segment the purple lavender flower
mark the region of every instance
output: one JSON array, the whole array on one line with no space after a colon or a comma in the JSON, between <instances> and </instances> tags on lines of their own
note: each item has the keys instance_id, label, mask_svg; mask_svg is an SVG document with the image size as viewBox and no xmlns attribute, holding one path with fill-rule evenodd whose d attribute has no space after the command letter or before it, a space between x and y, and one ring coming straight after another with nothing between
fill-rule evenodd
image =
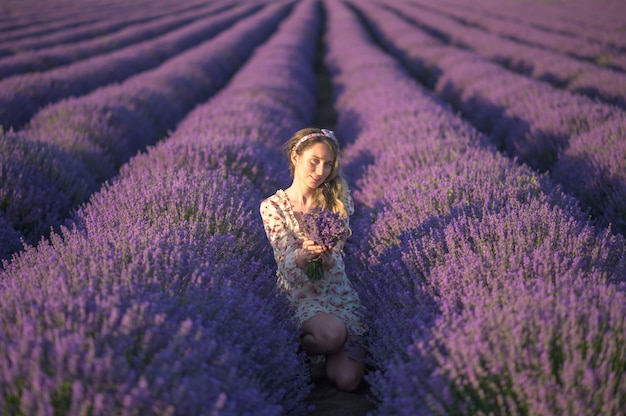
<instances>
[{"instance_id":1,"label":"purple lavender flower","mask_svg":"<svg viewBox=\"0 0 626 416\"><path fill-rule=\"evenodd\" d=\"M307 213L303 214L302 219L302 225L308 237L316 243L325 247L332 247L339 242L348 238L350 234L350 230L346 225L345 220L340 213L325 209L316 208Z\"/></svg>"},{"instance_id":2,"label":"purple lavender flower","mask_svg":"<svg viewBox=\"0 0 626 416\"><path fill-rule=\"evenodd\" d=\"M300 222L306 235L317 244L326 247L333 247L338 243L346 239L350 236L351 232L346 223L344 218L340 213L325 209L316 208L302 215ZM307 264L305 271L310 280L314 281L323 278L323 271L321 259L315 259Z\"/></svg>"}]
</instances>

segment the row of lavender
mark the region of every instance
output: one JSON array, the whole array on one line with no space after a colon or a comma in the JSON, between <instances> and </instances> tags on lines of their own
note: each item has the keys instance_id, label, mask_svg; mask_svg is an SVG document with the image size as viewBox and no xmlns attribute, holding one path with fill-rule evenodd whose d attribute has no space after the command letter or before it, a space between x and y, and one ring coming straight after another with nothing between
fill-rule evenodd
<instances>
[{"instance_id":1,"label":"row of lavender","mask_svg":"<svg viewBox=\"0 0 626 416\"><path fill-rule=\"evenodd\" d=\"M83 25L87 25L104 20L120 18L115 16L114 10L118 8L123 12L132 12L138 9L145 9L147 4L154 4L157 8L162 7L165 3L142 0L133 1L119 0L104 1L100 0L89 0L78 3L67 0L56 0L44 3L33 0L5 0L0 11L0 39L12 38L17 39L27 36L34 36L62 30Z\"/></svg>"},{"instance_id":2,"label":"row of lavender","mask_svg":"<svg viewBox=\"0 0 626 416\"><path fill-rule=\"evenodd\" d=\"M497 64L475 53L446 44L426 33L388 9L363 1L353 1L353 5L360 11L379 41L406 66L413 75L457 109L481 131L489 134L499 149L540 171L550 171L552 179L580 199L602 226L612 223L613 229L623 234L626 230L626 146L624 138L626 133L626 114L623 109L578 95L573 94L511 72ZM413 7L393 5L402 15L418 19L421 12Z\"/></svg>"},{"instance_id":3,"label":"row of lavender","mask_svg":"<svg viewBox=\"0 0 626 416\"><path fill-rule=\"evenodd\" d=\"M255 47L264 42L287 12L287 6L283 1L266 5L258 11L259 5L244 6L216 16L205 26L215 37L175 56L153 70L141 72L121 83L99 88L90 94L63 100L38 112L31 120L27 128L17 133L9 132L0 135L1 162L3 174L0 180L1 203L0 229L1 241L0 253L5 259L20 248L20 239L25 238L27 243L34 244L53 227L58 227L68 217L71 210L84 201L106 180L116 175L120 167L138 151L154 144L170 131L197 104L204 101L220 89L248 58ZM236 22L228 31L222 29ZM141 54L133 59L143 59Z\"/></svg>"},{"instance_id":4,"label":"row of lavender","mask_svg":"<svg viewBox=\"0 0 626 416\"><path fill-rule=\"evenodd\" d=\"M435 4L420 0L412 0L412 3L420 7L440 13L466 25L474 26L503 38L553 51L563 56L571 57L620 71L626 70L626 59L623 53L625 45L621 40L622 46L618 46L611 42L607 43L592 40L577 34L564 34L549 28L538 28L531 24L516 21L512 16L508 18L500 16L484 15L480 9L457 8L458 4ZM626 16L626 9L623 5L622 16ZM573 23L571 29L576 28Z\"/></svg>"},{"instance_id":5,"label":"row of lavender","mask_svg":"<svg viewBox=\"0 0 626 416\"><path fill-rule=\"evenodd\" d=\"M280 163L279 147L294 130L310 123L315 110L316 79L313 73L313 61L322 26L319 2L296 2L270 39L258 48L229 84L208 102L195 108L171 135L125 165L118 176L93 197L76 215L74 224L35 249L30 249L11 262L0 277L0 357L0 408L3 414L87 414L302 415L308 410L305 399L311 388L298 347L299 335L286 309L285 299L275 290L275 263L258 214L259 201L287 180L286 167Z\"/></svg>"},{"instance_id":6,"label":"row of lavender","mask_svg":"<svg viewBox=\"0 0 626 416\"><path fill-rule=\"evenodd\" d=\"M180 28L153 38L136 43L110 53L104 53L47 71L21 74L3 79L0 83L0 123L5 130L22 128L35 114L47 105L71 97L81 96L105 85L123 81L142 72L154 69L186 51L197 47L255 10L258 6L251 5L239 7L219 13L219 7L212 6L205 10L205 16Z\"/></svg>"},{"instance_id":7,"label":"row of lavender","mask_svg":"<svg viewBox=\"0 0 626 416\"><path fill-rule=\"evenodd\" d=\"M417 24L433 32L448 43L458 47L468 49L514 71L541 81L545 81L559 88L572 92L586 95L626 108L626 61L623 68L611 69L609 64L596 63L600 58L594 60L567 55L565 51L555 47L546 49L544 45L529 44L527 40L507 37L506 33L489 30L493 28L488 24L486 29L473 26L474 20L465 21L470 18L453 8L448 10L442 6L434 7L431 2L414 0L412 5L403 10L410 10L408 16ZM584 39L567 37L573 43L570 48L580 51L584 47L576 44ZM550 32L537 30L537 36L550 37ZM514 23L498 21L498 24L505 24L510 28ZM532 26L525 26L526 31L533 31ZM598 52L602 57L606 56L609 52ZM620 57L625 55L621 52L616 52Z\"/></svg>"},{"instance_id":8,"label":"row of lavender","mask_svg":"<svg viewBox=\"0 0 626 416\"><path fill-rule=\"evenodd\" d=\"M49 34L26 38L20 41L11 41L10 44L17 52L0 59L0 79L19 74L49 70L56 67L73 63L97 55L115 51L138 42L147 40L178 28L204 17L220 8L220 3L214 2L201 8L185 4L164 10L158 8L127 15L124 19L119 18L113 21L107 20L99 24L95 23L86 27L80 26Z\"/></svg>"},{"instance_id":9,"label":"row of lavender","mask_svg":"<svg viewBox=\"0 0 626 416\"><path fill-rule=\"evenodd\" d=\"M592 43L599 43L618 50L626 48L625 30L624 23L626 15L626 9L622 0L607 0L600 3L594 0L580 0L568 2L565 7L561 2L538 2L534 0L527 0L503 3L496 0L486 0L474 1L471 5L461 0L445 0L444 4L450 7L449 11L456 9L464 15L470 9L474 11L471 15L480 26L483 21L476 14L481 14L494 25L493 17L504 22L515 22L553 33L555 36L532 36L535 42L556 46L561 42L567 43L571 42L567 38L583 38ZM495 26L505 33L514 34L524 39L529 33L536 35L536 31L517 30L518 26L514 24L512 30L502 25ZM574 51L570 47L566 50Z\"/></svg>"},{"instance_id":10,"label":"row of lavender","mask_svg":"<svg viewBox=\"0 0 626 416\"><path fill-rule=\"evenodd\" d=\"M446 103L416 83L396 60L380 50L352 9L339 0L325 0L329 16L327 36L327 62L333 77L339 121L337 131L349 142L344 159L356 184L355 195L358 207L354 238L347 247L350 272L355 278L369 317L369 362L376 370L368 375L381 414L411 415L432 414L620 414L626 405L626 296L623 285L626 274L626 243L623 237L589 225L575 201L560 192L547 177L502 156L479 131L456 115Z\"/></svg>"},{"instance_id":11,"label":"row of lavender","mask_svg":"<svg viewBox=\"0 0 626 416\"><path fill-rule=\"evenodd\" d=\"M21 26L0 32L0 57L9 57L21 52L37 50L65 43L77 42L96 37L100 37L124 28L129 25L145 22L172 13L192 9L194 5L188 2L184 4L170 5L164 2L154 2L148 12L144 6L129 2L104 6L95 10L85 10L79 7L71 11L71 15L56 16L59 12L48 12L44 22L40 22L41 16L32 16ZM11 16L11 22L15 24L15 17Z\"/></svg>"}]
</instances>

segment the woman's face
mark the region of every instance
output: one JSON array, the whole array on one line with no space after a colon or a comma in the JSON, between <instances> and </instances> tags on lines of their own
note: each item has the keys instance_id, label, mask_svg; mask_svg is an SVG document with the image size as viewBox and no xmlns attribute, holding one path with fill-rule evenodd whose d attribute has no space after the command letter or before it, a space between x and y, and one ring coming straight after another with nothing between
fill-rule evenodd
<instances>
[{"instance_id":1,"label":"woman's face","mask_svg":"<svg viewBox=\"0 0 626 416\"><path fill-rule=\"evenodd\" d=\"M332 171L335 155L332 149L324 143L318 142L307 148L299 155L294 152L291 157L295 167L294 174L294 180L311 188L316 188L322 184L328 177Z\"/></svg>"}]
</instances>

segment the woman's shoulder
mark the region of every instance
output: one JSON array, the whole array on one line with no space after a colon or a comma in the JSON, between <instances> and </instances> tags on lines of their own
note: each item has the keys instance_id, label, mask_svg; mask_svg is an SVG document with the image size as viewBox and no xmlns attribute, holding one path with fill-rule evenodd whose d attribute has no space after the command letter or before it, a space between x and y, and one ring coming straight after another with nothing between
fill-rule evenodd
<instances>
[{"instance_id":1,"label":"woman's shoulder","mask_svg":"<svg viewBox=\"0 0 626 416\"><path fill-rule=\"evenodd\" d=\"M279 202L284 198L285 194L285 193L282 189L278 189L275 193L271 195L266 197L262 202L262 204L265 204L275 202Z\"/></svg>"},{"instance_id":2,"label":"woman's shoulder","mask_svg":"<svg viewBox=\"0 0 626 416\"><path fill-rule=\"evenodd\" d=\"M274 194L267 197L261 202L260 207L261 212L269 210L275 211L278 210L282 210L281 207L284 203L284 192L281 188L274 193Z\"/></svg>"}]
</instances>

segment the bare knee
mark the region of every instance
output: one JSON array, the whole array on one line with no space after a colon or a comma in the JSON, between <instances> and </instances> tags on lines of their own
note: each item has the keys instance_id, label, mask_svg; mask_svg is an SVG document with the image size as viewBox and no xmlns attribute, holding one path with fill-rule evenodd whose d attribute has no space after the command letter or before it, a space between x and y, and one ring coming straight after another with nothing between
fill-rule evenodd
<instances>
[{"instance_id":1,"label":"bare knee","mask_svg":"<svg viewBox=\"0 0 626 416\"><path fill-rule=\"evenodd\" d=\"M347 337L347 330L345 326L342 322L337 319L333 320L329 320L325 325L320 328L319 336L328 347L329 352L332 352L341 350L346 341Z\"/></svg>"},{"instance_id":2,"label":"bare knee","mask_svg":"<svg viewBox=\"0 0 626 416\"><path fill-rule=\"evenodd\" d=\"M348 336L348 332L345 324L337 317L331 314L325 313L321 313L316 315L303 325L305 332L311 334L314 338L316 343L323 349L325 354L331 354L341 350L346 342Z\"/></svg>"},{"instance_id":3,"label":"bare knee","mask_svg":"<svg viewBox=\"0 0 626 416\"><path fill-rule=\"evenodd\" d=\"M335 381L336 386L338 390L350 392L355 391L360 386L362 379L362 374L360 371L356 371L345 371L341 373L337 374Z\"/></svg>"},{"instance_id":4,"label":"bare knee","mask_svg":"<svg viewBox=\"0 0 626 416\"><path fill-rule=\"evenodd\" d=\"M364 362L354 360L345 352L341 352L327 357L326 364L326 372L328 377L336 386L339 390L346 391L353 391L359 388L365 372L365 366Z\"/></svg>"}]
</instances>

